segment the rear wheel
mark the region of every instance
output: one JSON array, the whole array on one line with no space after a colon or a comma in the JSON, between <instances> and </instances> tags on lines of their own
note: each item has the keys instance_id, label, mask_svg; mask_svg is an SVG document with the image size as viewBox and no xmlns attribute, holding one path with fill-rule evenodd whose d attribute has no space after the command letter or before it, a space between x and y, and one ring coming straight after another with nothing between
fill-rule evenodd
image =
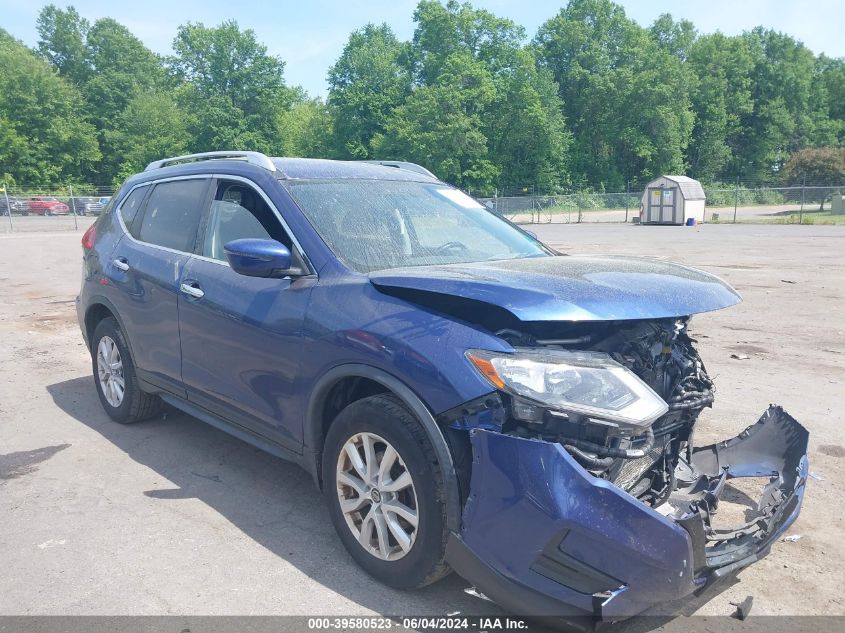
<instances>
[{"instance_id":1,"label":"rear wheel","mask_svg":"<svg viewBox=\"0 0 845 633\"><path fill-rule=\"evenodd\" d=\"M434 582L450 572L445 563L446 528L442 474L424 430L410 411L393 395L381 394L353 402L340 413L330 427L324 447L322 471L324 490L334 525L347 550L364 570L387 585L398 588L417 588Z\"/></svg>"},{"instance_id":2,"label":"rear wheel","mask_svg":"<svg viewBox=\"0 0 845 633\"><path fill-rule=\"evenodd\" d=\"M114 421L126 424L137 422L149 418L161 410L161 402L158 396L146 393L140 390L133 362L124 336L116 320L109 316L98 323L92 338L92 352L93 370L96 387L103 408Z\"/></svg>"}]
</instances>

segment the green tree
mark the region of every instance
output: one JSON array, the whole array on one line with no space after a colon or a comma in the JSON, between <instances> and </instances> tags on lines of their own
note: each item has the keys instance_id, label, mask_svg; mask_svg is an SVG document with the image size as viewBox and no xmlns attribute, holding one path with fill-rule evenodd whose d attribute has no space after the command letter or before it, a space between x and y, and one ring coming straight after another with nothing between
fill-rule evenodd
<instances>
[{"instance_id":1,"label":"green tree","mask_svg":"<svg viewBox=\"0 0 845 633\"><path fill-rule=\"evenodd\" d=\"M688 63L696 77L691 94L695 120L691 143L687 154L691 175L704 181L711 182L721 179L732 180L737 172L734 157L741 149L742 120L753 111L752 86L753 60L746 41L743 37L728 37L719 32L699 37L689 49Z\"/></svg>"},{"instance_id":2,"label":"green tree","mask_svg":"<svg viewBox=\"0 0 845 633\"><path fill-rule=\"evenodd\" d=\"M138 91L154 90L165 86L166 75L160 57L152 52L124 26L110 18L104 18L96 21L87 34L88 63L92 69L92 77L84 84L94 118L99 122L105 122L122 112Z\"/></svg>"},{"instance_id":3,"label":"green tree","mask_svg":"<svg viewBox=\"0 0 845 633\"><path fill-rule=\"evenodd\" d=\"M103 158L94 177L99 182L110 182L127 161L122 149L114 146L111 141L119 136L112 133L126 130L126 111L130 103L140 96L163 96L167 78L160 58L146 47L124 26L110 18L104 18L96 21L87 34L88 63L92 69L91 75L82 87L83 93L89 104L88 109L92 122L97 126ZM167 109L171 100L166 100L161 107ZM163 131L165 137L170 131Z\"/></svg>"},{"instance_id":4,"label":"green tree","mask_svg":"<svg viewBox=\"0 0 845 633\"><path fill-rule=\"evenodd\" d=\"M339 156L363 159L372 157L371 141L375 135L384 131L384 124L394 108L401 104L410 93L410 75L406 64L407 51L386 24L378 25L369 24L352 33L340 57L329 71L328 80L330 89L328 102L333 122L334 145Z\"/></svg>"},{"instance_id":5,"label":"green tree","mask_svg":"<svg viewBox=\"0 0 845 633\"><path fill-rule=\"evenodd\" d=\"M821 137L831 143L845 144L845 59L840 58L834 59L822 54L816 59L814 78L812 89L812 99L816 106L815 116Z\"/></svg>"},{"instance_id":6,"label":"green tree","mask_svg":"<svg viewBox=\"0 0 845 633\"><path fill-rule=\"evenodd\" d=\"M130 175L142 170L149 162L163 157L181 155L190 152L191 140L184 114L172 96L165 92L149 92L137 91L132 99L119 115L110 129L105 131L105 139L114 154L117 164L113 174L115 185Z\"/></svg>"},{"instance_id":7,"label":"green tree","mask_svg":"<svg viewBox=\"0 0 845 633\"><path fill-rule=\"evenodd\" d=\"M18 183L44 185L71 181L82 182L92 165L100 156L94 127L84 119L84 102L76 88L57 74L50 65L0 28L0 84L4 87L0 94L0 172L10 174Z\"/></svg>"},{"instance_id":8,"label":"green tree","mask_svg":"<svg viewBox=\"0 0 845 633\"><path fill-rule=\"evenodd\" d=\"M37 30L39 34L38 52L58 70L59 74L77 85L83 84L92 73L88 61L88 52L85 39L91 24L79 14L72 5L64 10L50 3L42 8L37 19Z\"/></svg>"},{"instance_id":9,"label":"green tree","mask_svg":"<svg viewBox=\"0 0 845 633\"><path fill-rule=\"evenodd\" d=\"M473 8L469 3L460 3L455 0L448 0L444 6L437 0L420 0L414 14L414 20L417 24L413 37L411 61L414 68L417 84L432 85L437 82L449 59L456 54L468 54L485 66L494 76L502 69L511 66L525 36L524 29L509 19L501 18L485 10Z\"/></svg>"},{"instance_id":10,"label":"green tree","mask_svg":"<svg viewBox=\"0 0 845 633\"><path fill-rule=\"evenodd\" d=\"M288 156L325 158L333 155L331 131L332 127L332 117L326 104L321 99L309 99L303 93L291 108L280 115L279 124L281 147L281 155Z\"/></svg>"},{"instance_id":11,"label":"green tree","mask_svg":"<svg viewBox=\"0 0 845 633\"><path fill-rule=\"evenodd\" d=\"M465 53L457 53L447 59L436 85L417 88L404 104L396 108L385 124L385 133L374 136L373 143L374 154L379 157L407 160L423 165L445 180L466 188L492 190L499 173L498 169L489 158L487 140L482 131L481 114L493 102L496 93L490 74L484 66Z\"/></svg>"},{"instance_id":12,"label":"green tree","mask_svg":"<svg viewBox=\"0 0 845 633\"><path fill-rule=\"evenodd\" d=\"M693 121L689 99L690 77L677 56L662 48L650 33L626 17L622 7L608 0L572 0L559 14L541 26L535 41L541 63L550 70L559 86L567 123L573 133L573 172L584 184L599 185L618 190L625 187L627 180L645 180L657 174L684 172L684 152L689 144Z\"/></svg>"},{"instance_id":13,"label":"green tree","mask_svg":"<svg viewBox=\"0 0 845 633\"><path fill-rule=\"evenodd\" d=\"M841 187L845 182L845 147L820 147L803 149L793 154L785 164L781 176L784 183L791 186L809 184L815 186ZM824 202L829 195L829 191L821 190L812 190L811 197L821 203L819 209L823 210Z\"/></svg>"},{"instance_id":14,"label":"green tree","mask_svg":"<svg viewBox=\"0 0 845 633\"><path fill-rule=\"evenodd\" d=\"M782 173L783 182L789 186L801 185L805 182L815 186L838 186L845 185L845 147L820 147L803 149L793 154L785 164Z\"/></svg>"},{"instance_id":15,"label":"green tree","mask_svg":"<svg viewBox=\"0 0 845 633\"><path fill-rule=\"evenodd\" d=\"M788 35L759 27L744 35L753 59L752 111L742 118L742 131L737 154L738 167L742 175L758 181L770 181L775 179L778 172L791 154L806 146L829 144L834 141L820 109L823 105L814 99L813 90L816 62L811 51Z\"/></svg>"},{"instance_id":16,"label":"green tree","mask_svg":"<svg viewBox=\"0 0 845 633\"><path fill-rule=\"evenodd\" d=\"M538 68L532 51L523 47L524 29L513 22L483 10L451 0L444 5L434 0L421 0L413 16L417 24L408 57L415 87L404 108L393 120L380 148L390 147L396 158L422 154L435 163L438 174L464 186L492 191L493 185L505 187L528 183L541 185L545 189L558 189L567 179L567 150L570 137L565 127L556 85L549 72ZM439 139L431 121L436 121L455 134L454 138ZM436 155L435 147L438 143L456 153L454 159ZM482 75L484 88L482 99L473 93L479 84L473 83ZM469 147L479 152L474 158L466 153ZM400 136L407 141L413 138L415 142L397 143ZM412 111L420 118L414 121L409 115Z\"/></svg>"},{"instance_id":17,"label":"green tree","mask_svg":"<svg viewBox=\"0 0 845 633\"><path fill-rule=\"evenodd\" d=\"M207 27L200 23L181 25L173 44L175 54L170 60L171 68L183 83L177 93L182 107L188 112L188 122L196 147L206 150L221 149L252 149L270 153L279 148L277 125L280 113L289 108L295 95L284 83L284 63L280 58L268 54L266 46L258 42L252 29L241 30L235 21L227 21L216 27Z\"/></svg>"},{"instance_id":18,"label":"green tree","mask_svg":"<svg viewBox=\"0 0 845 633\"><path fill-rule=\"evenodd\" d=\"M687 61L690 50L698 37L693 23L687 20L674 21L672 14L665 13L660 15L649 29L650 34L660 47L682 61Z\"/></svg>"},{"instance_id":19,"label":"green tree","mask_svg":"<svg viewBox=\"0 0 845 633\"><path fill-rule=\"evenodd\" d=\"M507 188L528 184L538 185L542 191L556 191L569 184L568 163L571 135L566 127L558 94L558 87L547 70L537 67L532 51L524 49L516 53L514 66L496 79L497 95L486 117L486 133L490 141L490 154L500 171L499 186Z\"/></svg>"}]
</instances>

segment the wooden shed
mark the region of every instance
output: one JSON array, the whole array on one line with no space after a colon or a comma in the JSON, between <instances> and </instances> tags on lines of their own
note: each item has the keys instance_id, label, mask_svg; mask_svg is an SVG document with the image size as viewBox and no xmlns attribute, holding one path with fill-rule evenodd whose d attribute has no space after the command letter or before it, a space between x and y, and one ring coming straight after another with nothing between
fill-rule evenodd
<instances>
[{"instance_id":1,"label":"wooden shed","mask_svg":"<svg viewBox=\"0 0 845 633\"><path fill-rule=\"evenodd\" d=\"M690 218L694 218L697 224L704 221L705 208L705 194L700 182L686 176L665 175L649 182L642 197L641 205L640 220L642 224L658 224L681 225L686 224Z\"/></svg>"}]
</instances>

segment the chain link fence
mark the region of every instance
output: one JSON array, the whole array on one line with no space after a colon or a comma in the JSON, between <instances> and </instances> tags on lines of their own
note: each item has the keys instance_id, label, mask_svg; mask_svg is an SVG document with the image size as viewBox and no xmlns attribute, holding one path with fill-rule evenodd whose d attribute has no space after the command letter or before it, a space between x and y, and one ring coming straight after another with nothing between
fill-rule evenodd
<instances>
[{"instance_id":1,"label":"chain link fence","mask_svg":"<svg viewBox=\"0 0 845 633\"><path fill-rule=\"evenodd\" d=\"M807 186L777 187L757 186L739 183L733 187L717 186L712 187L704 186L706 201L705 221L719 223L752 222L775 223L814 223L818 221L830 223L845 223L845 214L841 222L834 216L843 213L843 197L845 186ZM639 192L608 193L584 192L556 195L495 196L479 198L488 208L514 222L526 224L557 223L622 223L639 222L643 187Z\"/></svg>"},{"instance_id":2,"label":"chain link fence","mask_svg":"<svg viewBox=\"0 0 845 633\"><path fill-rule=\"evenodd\" d=\"M0 190L0 232L52 231L57 230L77 230L87 228L93 219L105 208L115 191L113 187L83 187L75 186L59 187L35 187L11 185L4 185Z\"/></svg>"},{"instance_id":3,"label":"chain link fence","mask_svg":"<svg viewBox=\"0 0 845 633\"><path fill-rule=\"evenodd\" d=\"M480 201L493 211L517 223L571 223L594 222L627 222L635 216L639 217L640 198L628 193L605 193L584 192L571 194L532 196L480 198Z\"/></svg>"},{"instance_id":4,"label":"chain link fence","mask_svg":"<svg viewBox=\"0 0 845 633\"><path fill-rule=\"evenodd\" d=\"M845 215L840 215L844 206L845 182L840 186L822 186L810 184L788 187L757 186L751 183L736 182L733 186L722 185L704 186L706 201L705 222L712 223L755 222L776 223L830 223L845 224ZM563 194L542 194L532 185L512 188L491 197L478 197L480 201L493 211L515 222L524 224L561 223L630 223L639 221L641 197L646 184L632 184L628 192L578 192ZM0 232L84 230L102 210L115 192L115 188L90 186L42 187L8 185L0 187Z\"/></svg>"}]
</instances>

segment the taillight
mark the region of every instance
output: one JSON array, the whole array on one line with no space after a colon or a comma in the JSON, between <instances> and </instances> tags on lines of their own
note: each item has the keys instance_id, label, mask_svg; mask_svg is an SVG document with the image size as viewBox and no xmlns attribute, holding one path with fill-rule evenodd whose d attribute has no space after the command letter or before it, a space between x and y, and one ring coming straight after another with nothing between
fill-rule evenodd
<instances>
[{"instance_id":1,"label":"taillight","mask_svg":"<svg viewBox=\"0 0 845 633\"><path fill-rule=\"evenodd\" d=\"M96 236L96 225L92 224L85 232L82 237L81 242L83 249L87 251L93 249Z\"/></svg>"}]
</instances>

